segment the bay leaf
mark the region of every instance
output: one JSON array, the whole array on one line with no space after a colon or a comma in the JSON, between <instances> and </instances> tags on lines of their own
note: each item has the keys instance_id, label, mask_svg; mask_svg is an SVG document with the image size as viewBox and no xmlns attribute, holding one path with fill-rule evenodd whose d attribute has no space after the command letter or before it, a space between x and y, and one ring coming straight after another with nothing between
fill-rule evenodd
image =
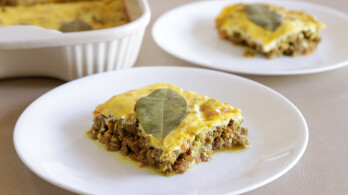
<instances>
[{"instance_id":1,"label":"bay leaf","mask_svg":"<svg viewBox=\"0 0 348 195\"><path fill-rule=\"evenodd\" d=\"M75 19L73 20L65 23L61 26L59 30L62 32L74 32L83 31L92 30L92 29L91 25L84 21L80 19Z\"/></svg>"},{"instance_id":2,"label":"bay leaf","mask_svg":"<svg viewBox=\"0 0 348 195\"><path fill-rule=\"evenodd\" d=\"M150 134L155 137L162 142L165 137L173 130L177 128L186 116L187 108L187 103L185 99L181 95L174 91L169 89L164 88L162 89L158 89L153 92L149 95L145 97L140 98L136 105L136 111L137 117L140 123L144 129L146 133Z\"/></svg>"},{"instance_id":3,"label":"bay leaf","mask_svg":"<svg viewBox=\"0 0 348 195\"><path fill-rule=\"evenodd\" d=\"M267 6L263 4L251 4L246 6L246 14L249 20L253 22L255 24L271 31L274 31L281 25L283 18L281 15L276 12L272 10Z\"/></svg>"}]
</instances>

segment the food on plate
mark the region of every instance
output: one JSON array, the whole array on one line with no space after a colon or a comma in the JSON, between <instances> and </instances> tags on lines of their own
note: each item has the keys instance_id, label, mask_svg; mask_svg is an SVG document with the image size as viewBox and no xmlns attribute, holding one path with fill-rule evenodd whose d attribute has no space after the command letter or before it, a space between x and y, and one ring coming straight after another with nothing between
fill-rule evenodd
<instances>
[{"instance_id":1,"label":"food on plate","mask_svg":"<svg viewBox=\"0 0 348 195\"><path fill-rule=\"evenodd\" d=\"M72 0L68 1L60 0L42 1L34 3L25 3L17 2L14 0L0 0L1 7L0 12L0 26L21 25L33 25L51 29L59 30L63 32L70 32L92 30L114 27L128 23L130 20L123 0Z\"/></svg>"},{"instance_id":2,"label":"food on plate","mask_svg":"<svg viewBox=\"0 0 348 195\"><path fill-rule=\"evenodd\" d=\"M240 109L234 108L227 103L223 103L216 99L197 94L191 91L186 91L174 85L162 83L155 84L114 96L106 102L96 107L94 114L94 122L88 134L92 139L96 139L101 143L106 145L107 150L116 151L120 150L122 154L130 156L131 159L138 161L143 164L154 167L160 172L166 175L171 175L177 173L182 173L201 161L209 161L213 151L240 148L244 148L250 146L247 138L248 130L240 126L243 120Z\"/></svg>"},{"instance_id":3,"label":"food on plate","mask_svg":"<svg viewBox=\"0 0 348 195\"><path fill-rule=\"evenodd\" d=\"M297 11L290 11L275 5L265 4L245 4L241 3L228 6L223 9L216 19L216 26L221 37L230 41L235 44L244 46L247 48L247 52L260 53L265 55L269 58L278 57L285 55L292 56L308 54L315 50L321 39L318 32L326 26L324 24L319 22L309 15L303 12Z\"/></svg>"}]
</instances>

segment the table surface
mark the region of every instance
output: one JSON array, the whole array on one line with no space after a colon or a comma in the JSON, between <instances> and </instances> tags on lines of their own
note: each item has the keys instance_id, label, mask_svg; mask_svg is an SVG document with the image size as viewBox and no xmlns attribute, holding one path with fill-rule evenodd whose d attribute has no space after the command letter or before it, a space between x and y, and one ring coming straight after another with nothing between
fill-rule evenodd
<instances>
[{"instance_id":1,"label":"table surface","mask_svg":"<svg viewBox=\"0 0 348 195\"><path fill-rule=\"evenodd\" d=\"M305 153L298 163L288 172L276 180L262 187L247 193L248 194L348 194L348 122L347 118L348 104L348 66L336 70L308 75L292 76L262 76L240 75L249 79L259 82L272 88L284 95L300 109L307 121L309 129L309 142ZM0 79L0 124L2 124L0 131L0 182L0 194L73 194L43 180L31 172L20 160L15 151L13 144L13 129L18 118L25 108L37 98L46 92L64 83L64 81L51 78L30 77L30 78ZM191 0L149 0L152 13L151 22L146 31L141 50L135 66L148 66L169 65L199 67L174 57L161 50L154 42L151 36L151 28L154 21L162 14L168 10L182 4L189 2ZM344 12L348 11L348 1L338 0L310 0L313 2L337 9ZM156 57L152 57L155 52Z\"/></svg>"}]
</instances>

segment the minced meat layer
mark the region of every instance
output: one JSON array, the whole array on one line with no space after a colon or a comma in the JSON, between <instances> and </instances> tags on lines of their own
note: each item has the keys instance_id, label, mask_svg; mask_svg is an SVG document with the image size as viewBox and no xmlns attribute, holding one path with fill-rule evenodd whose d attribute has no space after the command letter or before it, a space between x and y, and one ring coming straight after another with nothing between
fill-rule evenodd
<instances>
[{"instance_id":1,"label":"minced meat layer","mask_svg":"<svg viewBox=\"0 0 348 195\"><path fill-rule=\"evenodd\" d=\"M284 56L285 55L290 56L305 55L310 53L314 51L321 40L321 39L317 34L310 31L302 31L302 32L289 36L288 38L281 41L277 42L277 46L271 50L267 52L262 51L262 46L255 43L251 41L246 40L240 33L234 32L231 36L227 36L226 32L220 32L220 36L225 39L229 39L233 43L238 45L245 46L255 52L257 52L267 56L269 58Z\"/></svg>"},{"instance_id":2,"label":"minced meat layer","mask_svg":"<svg viewBox=\"0 0 348 195\"><path fill-rule=\"evenodd\" d=\"M139 135L138 120L134 118L132 118L125 120L120 119L115 121L100 114L94 118L94 123L91 129L88 133L91 138L97 140L101 143L106 145L107 150L112 151L121 151L122 154L128 156L132 159L141 162L142 164L149 165L154 167L164 174L183 173L193 165L198 163L201 161L209 161L212 153L215 151L225 149L231 149L238 146L245 147L249 145L247 138L248 130L239 126L241 124L236 124L231 120L228 126L223 128L219 127L205 135L200 134L196 135L194 141L183 148L183 152L175 151L176 159L174 163L170 163L169 161L162 161L160 158L162 153L161 149L156 148L151 145L151 141Z\"/></svg>"}]
</instances>

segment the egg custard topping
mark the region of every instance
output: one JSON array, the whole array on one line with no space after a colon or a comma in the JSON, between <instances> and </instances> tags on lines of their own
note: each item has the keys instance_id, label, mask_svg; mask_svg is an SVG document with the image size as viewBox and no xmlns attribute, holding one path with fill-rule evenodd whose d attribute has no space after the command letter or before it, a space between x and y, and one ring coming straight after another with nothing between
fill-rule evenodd
<instances>
[{"instance_id":1,"label":"egg custard topping","mask_svg":"<svg viewBox=\"0 0 348 195\"><path fill-rule=\"evenodd\" d=\"M245 4L241 3L228 6L223 9L216 19L216 23L220 36L225 39L228 39L234 43L242 45L247 47L251 50L264 54L271 58L273 57L285 55L303 55L312 52L320 41L319 31L325 27L325 25L317 21L311 16L303 12L297 11L290 11L275 5L263 4Z\"/></svg>"},{"instance_id":2,"label":"egg custard topping","mask_svg":"<svg viewBox=\"0 0 348 195\"><path fill-rule=\"evenodd\" d=\"M43 27L45 28L58 30L64 32L69 32L91 30L95 30L113 27L125 24L129 22L129 19L125 5L123 0L72 0L68 1L60 0L51 0L51 1L29 4L20 4L16 6L3 6L0 10L0 26L21 25L33 25ZM0 2L4 2L7 0L3 0Z\"/></svg>"},{"instance_id":3,"label":"egg custard topping","mask_svg":"<svg viewBox=\"0 0 348 195\"><path fill-rule=\"evenodd\" d=\"M180 88L170 84L158 83L140 89L132 90L127 92L113 97L103 104L97 106L94 112L95 119L94 124L89 132L90 136L107 145L107 149L112 150L120 150L125 154L130 155L138 161L154 166L164 173L183 172L194 164L200 161L206 161L214 150L229 148L240 146L244 147L248 146L247 135L247 129L239 127L243 119L240 109L231 106L216 99L197 94L191 91L185 91Z\"/></svg>"}]
</instances>

